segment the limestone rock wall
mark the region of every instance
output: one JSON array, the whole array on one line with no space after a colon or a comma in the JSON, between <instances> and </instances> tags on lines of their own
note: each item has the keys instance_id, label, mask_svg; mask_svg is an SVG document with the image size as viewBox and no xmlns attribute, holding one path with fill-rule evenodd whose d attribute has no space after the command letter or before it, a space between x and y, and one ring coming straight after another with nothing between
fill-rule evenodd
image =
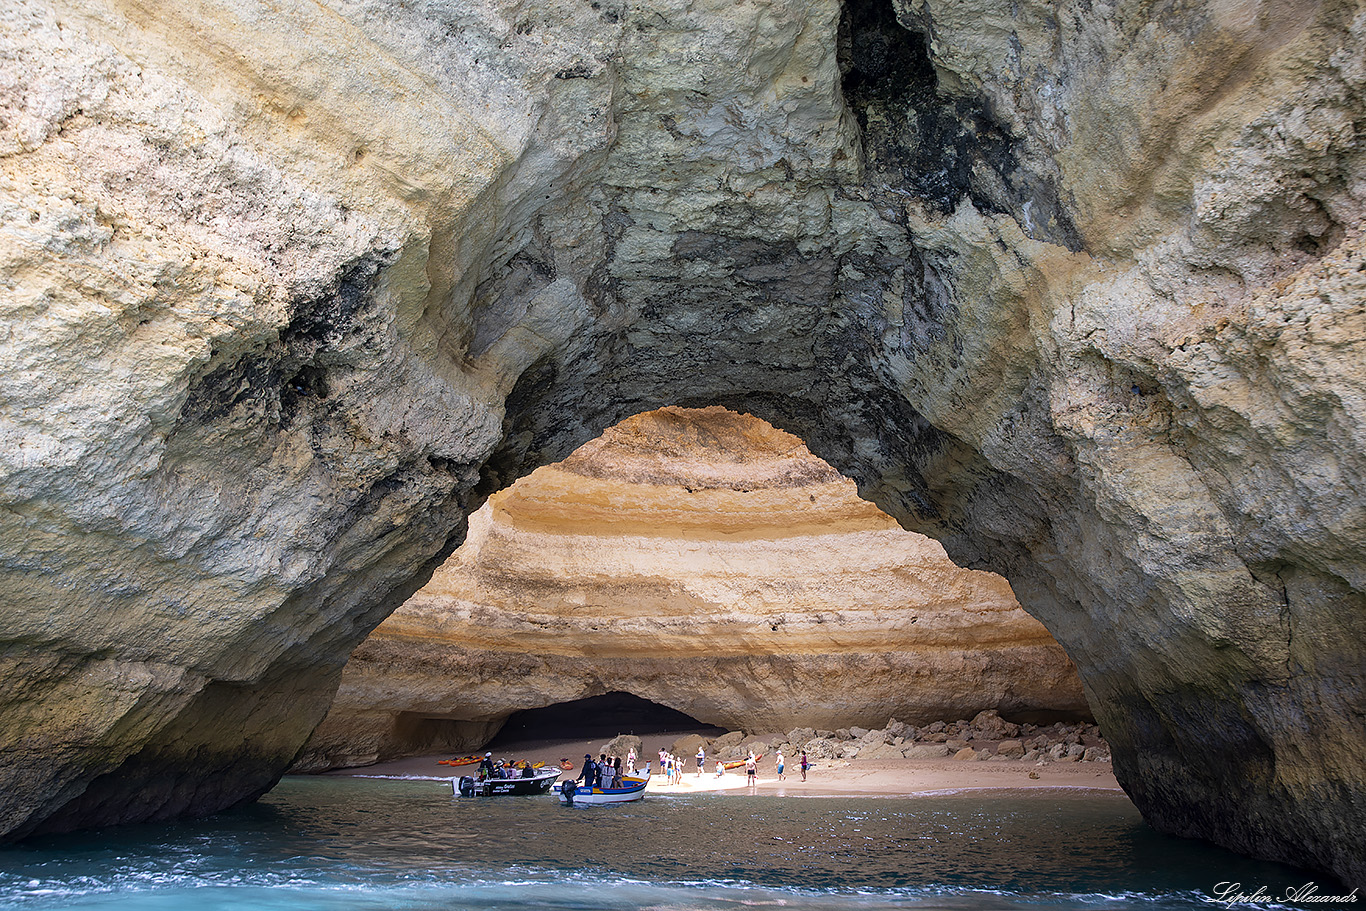
<instances>
[{"instance_id":1,"label":"limestone rock wall","mask_svg":"<svg viewBox=\"0 0 1366 911\"><path fill-rule=\"evenodd\" d=\"M1154 826L1363 881L1363 691L1366 639L1363 395L1366 10L1360 0L1159 5L1121 0L686 0L517 2L14 0L0 12L0 587L6 594L0 652L0 817L7 835L214 810L269 788L323 715L345 657L462 539L465 517L491 492L567 454L620 419L664 405L729 405L793 432L903 526L931 534L960 565L997 570L1075 660L1125 786Z\"/></svg>"},{"instance_id":2,"label":"limestone rock wall","mask_svg":"<svg viewBox=\"0 0 1366 911\"><path fill-rule=\"evenodd\" d=\"M1003 578L954 566L936 542L902 530L796 440L756 419L719 409L667 409L628 419L554 466L543 467L496 496L471 517L467 541L418 592L376 629L350 658L332 708L299 760L302 768L358 763L429 750L431 736L444 736L452 750L478 748L512 712L617 691L630 692L714 725L751 732L880 724L893 716L916 725L995 709L1018 716L1090 717L1075 668L1040 624L1020 609Z\"/></svg>"}]
</instances>

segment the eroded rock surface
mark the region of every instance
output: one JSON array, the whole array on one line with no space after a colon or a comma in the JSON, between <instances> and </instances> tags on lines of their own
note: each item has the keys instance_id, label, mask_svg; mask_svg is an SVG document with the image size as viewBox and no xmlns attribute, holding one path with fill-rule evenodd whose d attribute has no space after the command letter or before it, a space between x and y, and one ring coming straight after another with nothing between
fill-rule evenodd
<instances>
[{"instance_id":1,"label":"eroded rock surface","mask_svg":"<svg viewBox=\"0 0 1366 911\"><path fill-rule=\"evenodd\" d=\"M872 725L893 716L917 724L994 709L1022 717L1090 715L1072 663L1039 623L1022 611L1001 577L955 567L936 542L902 530L794 438L756 419L725 411L668 408L626 420L555 466L543 467L492 499L471 517L468 539L423 589L380 625L351 657L331 711L300 758L302 769L357 764L430 750L435 742L455 751L480 747L512 712L618 691L629 692L716 726L752 731Z\"/></svg>"},{"instance_id":2,"label":"eroded rock surface","mask_svg":"<svg viewBox=\"0 0 1366 911\"><path fill-rule=\"evenodd\" d=\"M0 570L6 610L0 654L0 818L8 834L215 810L269 788L323 714L345 656L450 552L482 498L630 415L668 404L733 406L795 433L898 522L936 537L959 564L997 570L1072 656L1113 751L1116 775L1154 826L1366 881L1363 680L1366 638L1363 142L1366 10L1358 0L1157 5L1104 0L851 0L516 2L17 0L0 9Z\"/></svg>"}]
</instances>

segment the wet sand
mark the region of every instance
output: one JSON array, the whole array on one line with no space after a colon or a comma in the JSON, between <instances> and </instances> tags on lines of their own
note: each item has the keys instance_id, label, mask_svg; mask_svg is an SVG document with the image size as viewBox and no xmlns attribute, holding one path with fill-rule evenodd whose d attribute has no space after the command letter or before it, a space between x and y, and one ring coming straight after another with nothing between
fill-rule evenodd
<instances>
[{"instance_id":1,"label":"wet sand","mask_svg":"<svg viewBox=\"0 0 1366 911\"><path fill-rule=\"evenodd\" d=\"M1120 790L1108 762L1030 762L1005 760L959 761L951 759L837 760L815 762L803 782L794 756L786 756L786 780L778 779L773 755L767 755L759 762L757 784L750 787L743 767L716 777L714 759L708 759L708 769L698 776L691 756L681 783L669 786L658 772L657 752L690 731L681 731L645 736L644 747L654 773L648 793L671 794L727 793L779 796L906 796L976 789L1078 788ZM567 778L577 775L586 753L597 757L604 742L600 740L544 740L509 743L492 748L495 759L522 760L556 766L563 757L573 763L573 769L562 774ZM452 757L436 754L323 773L332 776L383 777L444 780L475 773L476 765L455 767L438 764L438 760Z\"/></svg>"}]
</instances>

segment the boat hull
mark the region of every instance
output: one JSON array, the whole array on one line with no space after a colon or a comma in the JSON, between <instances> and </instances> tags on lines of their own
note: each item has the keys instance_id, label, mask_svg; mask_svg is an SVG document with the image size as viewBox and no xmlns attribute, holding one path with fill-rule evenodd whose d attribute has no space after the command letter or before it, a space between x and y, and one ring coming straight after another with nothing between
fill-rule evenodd
<instances>
[{"instance_id":1,"label":"boat hull","mask_svg":"<svg viewBox=\"0 0 1366 911\"><path fill-rule=\"evenodd\" d=\"M590 805L623 803L642 799L648 783L648 778L629 776L623 778L624 787L607 789L597 788L576 790L570 795L564 794L562 785L553 789L562 803L575 805L582 804Z\"/></svg>"},{"instance_id":2,"label":"boat hull","mask_svg":"<svg viewBox=\"0 0 1366 911\"><path fill-rule=\"evenodd\" d=\"M490 779L479 781L469 776L451 780L455 796L528 796L546 794L561 774L558 770L550 770L528 778L498 779Z\"/></svg>"}]
</instances>

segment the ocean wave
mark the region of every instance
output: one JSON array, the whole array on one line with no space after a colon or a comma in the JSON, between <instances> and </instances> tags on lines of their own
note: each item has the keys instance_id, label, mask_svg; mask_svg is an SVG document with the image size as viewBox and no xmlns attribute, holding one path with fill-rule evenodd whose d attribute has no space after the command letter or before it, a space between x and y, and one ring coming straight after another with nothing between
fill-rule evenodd
<instances>
[{"instance_id":1,"label":"ocean wave","mask_svg":"<svg viewBox=\"0 0 1366 911\"><path fill-rule=\"evenodd\" d=\"M1121 790L1113 788L1084 785L1060 785L1054 785L1023 787L965 787L932 789L883 795L889 797L937 797L962 795L980 797L985 796L983 792L990 792L1004 796L1014 796L1039 795L1057 791L1082 793L1123 794Z\"/></svg>"},{"instance_id":2,"label":"ocean wave","mask_svg":"<svg viewBox=\"0 0 1366 911\"><path fill-rule=\"evenodd\" d=\"M448 783L461 776L442 776L411 774L404 775L398 774L353 774L346 776L352 778L409 781L430 781Z\"/></svg>"}]
</instances>

